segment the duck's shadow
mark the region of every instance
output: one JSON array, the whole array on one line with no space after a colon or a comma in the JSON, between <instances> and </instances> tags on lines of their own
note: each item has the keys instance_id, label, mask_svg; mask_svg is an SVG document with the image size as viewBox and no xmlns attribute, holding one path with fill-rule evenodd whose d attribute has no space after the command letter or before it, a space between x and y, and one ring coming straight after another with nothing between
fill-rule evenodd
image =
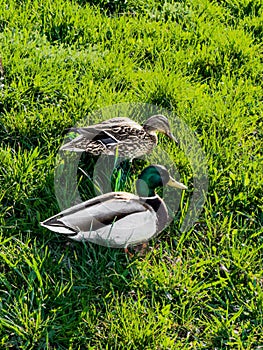
<instances>
[{"instance_id":1,"label":"duck's shadow","mask_svg":"<svg viewBox=\"0 0 263 350\"><path fill-rule=\"evenodd\" d=\"M55 248L58 254L63 257L63 270L67 271L68 276L73 275L73 290L88 290L91 299L103 298L112 291L117 290L122 293L128 293L131 287L132 281L135 277L136 271L136 261L141 258L138 256L131 257L125 254L124 249L117 249L109 248L86 242L71 242L64 238L62 236L59 243L60 247ZM51 241L49 245L51 249L53 244Z\"/></svg>"},{"instance_id":2,"label":"duck's shadow","mask_svg":"<svg viewBox=\"0 0 263 350\"><path fill-rule=\"evenodd\" d=\"M147 163L145 159L135 159L131 162L130 160L123 158L116 159L114 156L90 156L84 152L81 156L79 163L77 174L78 189L82 200L85 201L99 195L110 192L123 191L135 193L135 183L139 173L144 168Z\"/></svg>"}]
</instances>

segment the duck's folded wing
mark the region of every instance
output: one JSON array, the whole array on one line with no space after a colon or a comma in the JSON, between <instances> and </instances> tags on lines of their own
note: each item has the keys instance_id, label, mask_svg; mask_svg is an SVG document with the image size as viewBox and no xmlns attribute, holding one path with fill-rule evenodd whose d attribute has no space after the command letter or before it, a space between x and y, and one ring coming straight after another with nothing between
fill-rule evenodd
<instances>
[{"instance_id":1,"label":"duck's folded wing","mask_svg":"<svg viewBox=\"0 0 263 350\"><path fill-rule=\"evenodd\" d=\"M76 151L80 150L85 151L89 144L91 142L95 143L98 142L105 148L111 145L117 145L118 141L110 132L93 128L76 128L78 129L73 130L77 132L81 135L76 138L63 145L60 149L61 150Z\"/></svg>"},{"instance_id":2,"label":"duck's folded wing","mask_svg":"<svg viewBox=\"0 0 263 350\"><path fill-rule=\"evenodd\" d=\"M86 236L92 231L105 230L109 231L109 227L118 227L122 229L131 230L130 224L133 223L133 227L141 223L136 220L135 214L154 212L152 208L137 196L129 193L121 192L112 192L95 198L82 203L65 210L41 223L41 225L53 231L69 235L74 239L78 239L78 234Z\"/></svg>"},{"instance_id":3,"label":"duck's folded wing","mask_svg":"<svg viewBox=\"0 0 263 350\"><path fill-rule=\"evenodd\" d=\"M77 241L89 241L101 245L114 248L125 248L129 246L137 245L148 241L153 237L154 237L157 229L156 220L157 220L155 211L148 210L146 211L139 211L135 213L131 213L128 215L118 219L110 225L104 226L96 230L97 231L92 230L88 232L80 232L76 235L71 237L73 239Z\"/></svg>"},{"instance_id":4,"label":"duck's folded wing","mask_svg":"<svg viewBox=\"0 0 263 350\"><path fill-rule=\"evenodd\" d=\"M113 128L117 128L122 125L122 126L126 126L136 128L140 127L140 125L134 121L128 118L116 117L117 118L112 118L104 121L98 124L84 128L80 128L82 129L86 129L94 127L98 130L108 130Z\"/></svg>"},{"instance_id":5,"label":"duck's folded wing","mask_svg":"<svg viewBox=\"0 0 263 350\"><path fill-rule=\"evenodd\" d=\"M71 131L77 132L80 136L67 143L60 148L62 150L77 151L81 150L85 150L91 141L96 142L96 141L106 148L109 146L115 146L119 143L118 136L119 131L122 135L122 128L131 128L140 129L141 127L140 125L128 118L113 118L95 125L87 127L71 128Z\"/></svg>"}]
</instances>

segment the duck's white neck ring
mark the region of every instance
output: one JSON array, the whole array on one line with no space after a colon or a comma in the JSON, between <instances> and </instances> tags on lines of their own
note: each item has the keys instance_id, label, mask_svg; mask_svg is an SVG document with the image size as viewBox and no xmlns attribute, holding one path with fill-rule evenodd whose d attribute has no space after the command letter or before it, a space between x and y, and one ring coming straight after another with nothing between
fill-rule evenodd
<instances>
[{"instance_id":1,"label":"duck's white neck ring","mask_svg":"<svg viewBox=\"0 0 263 350\"><path fill-rule=\"evenodd\" d=\"M143 200L149 205L151 206L156 213L157 217L157 233L163 230L165 227L167 223L168 217L168 211L166 206L162 199L156 194L155 196L151 197L139 197Z\"/></svg>"}]
</instances>

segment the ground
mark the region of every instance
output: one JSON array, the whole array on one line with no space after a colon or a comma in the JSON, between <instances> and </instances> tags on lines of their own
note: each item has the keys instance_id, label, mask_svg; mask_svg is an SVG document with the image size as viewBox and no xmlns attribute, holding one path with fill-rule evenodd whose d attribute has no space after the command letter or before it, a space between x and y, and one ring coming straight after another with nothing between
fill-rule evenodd
<instances>
[{"instance_id":1,"label":"ground","mask_svg":"<svg viewBox=\"0 0 263 350\"><path fill-rule=\"evenodd\" d=\"M9 349L259 349L263 346L262 317L263 302L262 169L262 3L256 0L194 1L116 1L30 1L0 0L0 49L2 61L0 103L0 348ZM72 243L62 237L39 226L39 222L57 213L59 209L54 190L54 170L57 153L67 129L92 112L101 108L124 102L149 103L168 109L187 124L200 144L206 157L209 184L206 202L198 221L184 233L180 232L181 219L187 209L188 197L182 200L176 219L157 239L150 243L151 248L144 257L127 257L123 251L89 244ZM193 188L191 167L184 153L170 143L166 148L189 187Z\"/></svg>"}]
</instances>

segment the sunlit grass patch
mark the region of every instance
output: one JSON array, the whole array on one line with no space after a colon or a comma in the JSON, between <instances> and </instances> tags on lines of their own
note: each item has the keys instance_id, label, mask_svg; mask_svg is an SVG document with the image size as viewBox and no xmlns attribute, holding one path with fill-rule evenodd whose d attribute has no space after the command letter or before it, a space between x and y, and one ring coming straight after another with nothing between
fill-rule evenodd
<instances>
[{"instance_id":1,"label":"sunlit grass patch","mask_svg":"<svg viewBox=\"0 0 263 350\"><path fill-rule=\"evenodd\" d=\"M4 349L258 349L262 346L262 277L262 188L263 184L262 171L262 70L261 53L262 31L262 6L259 0L213 1L134 1L116 2L104 0L88 1L0 1L0 55L2 59L0 101L0 347ZM188 125L205 153L209 182L206 204L196 223L184 233L179 230L189 206L193 188L194 171L182 146L176 146L164 137L159 137L161 146L172 159L175 172L189 188L181 198L174 221L160 236L150 243L149 252L143 257L127 258L122 251L86 244L73 243L40 227L39 222L55 214L60 210L54 191L54 171L57 153L67 130L95 110L123 102L138 102L154 104L169 110ZM87 158L83 155L79 164L78 181L84 200L98 194L85 173L92 176L93 164L85 167ZM145 164L134 162L130 181L123 188L118 170L111 189L135 191L134 183L140 171L153 159L148 157ZM90 123L100 122L98 114Z\"/></svg>"}]
</instances>

